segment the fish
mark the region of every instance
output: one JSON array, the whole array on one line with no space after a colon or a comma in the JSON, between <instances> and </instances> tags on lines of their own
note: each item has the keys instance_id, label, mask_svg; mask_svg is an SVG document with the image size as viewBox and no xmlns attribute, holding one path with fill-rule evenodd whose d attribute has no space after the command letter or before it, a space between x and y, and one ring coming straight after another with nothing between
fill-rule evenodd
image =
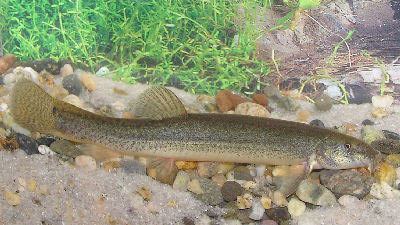
<instances>
[{"instance_id":1,"label":"fish","mask_svg":"<svg viewBox=\"0 0 400 225\"><path fill-rule=\"evenodd\" d=\"M91 144L125 154L136 156L170 158L177 160L246 163L273 165L295 165L304 164L309 172L315 169L345 169L361 167L368 167L371 171L381 158L380 153L364 142L354 137L327 129L296 122L269 118L230 114L206 113L187 113L183 104L173 92L163 86L152 86L139 95L135 104L134 114L136 118L130 119L109 117L90 112L55 98L51 96L35 83L27 79L21 79L14 86L11 93L10 112L15 122L26 129L44 134L52 135L78 143Z\"/></svg>"}]
</instances>

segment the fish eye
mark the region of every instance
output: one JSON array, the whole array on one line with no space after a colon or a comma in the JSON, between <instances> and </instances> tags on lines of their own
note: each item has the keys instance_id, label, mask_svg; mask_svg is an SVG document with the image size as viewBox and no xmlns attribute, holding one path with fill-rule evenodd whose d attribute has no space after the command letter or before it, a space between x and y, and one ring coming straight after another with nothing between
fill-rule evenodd
<instances>
[{"instance_id":1,"label":"fish eye","mask_svg":"<svg viewBox=\"0 0 400 225\"><path fill-rule=\"evenodd\" d=\"M349 150L351 147L351 145L347 143L344 145L347 150Z\"/></svg>"}]
</instances>

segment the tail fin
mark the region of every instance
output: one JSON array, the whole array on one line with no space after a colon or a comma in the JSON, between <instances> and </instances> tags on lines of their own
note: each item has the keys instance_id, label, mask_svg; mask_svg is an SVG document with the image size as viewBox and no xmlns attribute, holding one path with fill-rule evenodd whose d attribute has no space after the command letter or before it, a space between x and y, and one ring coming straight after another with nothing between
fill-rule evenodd
<instances>
[{"instance_id":1,"label":"tail fin","mask_svg":"<svg viewBox=\"0 0 400 225\"><path fill-rule=\"evenodd\" d=\"M53 97L46 93L43 89L33 82L29 80L25 79L21 79L15 84L11 93L11 107L10 105L11 114L15 122L21 126L31 131L37 131L43 133L51 133L54 128L55 123L55 119L53 114L54 102L56 101Z\"/></svg>"}]
</instances>

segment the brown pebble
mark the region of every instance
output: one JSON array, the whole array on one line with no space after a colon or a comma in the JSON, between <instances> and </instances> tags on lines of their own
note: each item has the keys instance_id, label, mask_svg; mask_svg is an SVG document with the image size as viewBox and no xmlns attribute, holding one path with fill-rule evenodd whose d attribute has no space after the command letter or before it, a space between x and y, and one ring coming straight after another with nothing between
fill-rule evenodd
<instances>
[{"instance_id":1,"label":"brown pebble","mask_svg":"<svg viewBox=\"0 0 400 225\"><path fill-rule=\"evenodd\" d=\"M176 161L175 163L176 167L180 170L189 170L196 169L197 167L197 162L193 161Z\"/></svg>"},{"instance_id":2,"label":"brown pebble","mask_svg":"<svg viewBox=\"0 0 400 225\"><path fill-rule=\"evenodd\" d=\"M60 74L62 77L67 76L73 74L73 67L69 64L65 64L64 66L60 68Z\"/></svg>"},{"instance_id":3,"label":"brown pebble","mask_svg":"<svg viewBox=\"0 0 400 225\"><path fill-rule=\"evenodd\" d=\"M268 105L268 99L265 95L261 94L254 94L252 97L253 101L256 103L261 105L265 107Z\"/></svg>"},{"instance_id":4,"label":"brown pebble","mask_svg":"<svg viewBox=\"0 0 400 225\"><path fill-rule=\"evenodd\" d=\"M92 77L93 76L89 74L91 73L83 72L85 73L82 73L80 78L82 83L86 88L89 92L95 91L94 90L96 89L96 85Z\"/></svg>"},{"instance_id":5,"label":"brown pebble","mask_svg":"<svg viewBox=\"0 0 400 225\"><path fill-rule=\"evenodd\" d=\"M150 201L152 197L152 193L151 192L148 188L143 186L144 187L140 187L136 192L140 195L141 195L144 200L146 201Z\"/></svg>"},{"instance_id":6,"label":"brown pebble","mask_svg":"<svg viewBox=\"0 0 400 225\"><path fill-rule=\"evenodd\" d=\"M12 55L11 53L0 58L0 74L2 74L6 72L7 70L11 68L16 61L17 60L16 56Z\"/></svg>"},{"instance_id":7,"label":"brown pebble","mask_svg":"<svg viewBox=\"0 0 400 225\"><path fill-rule=\"evenodd\" d=\"M20 204L21 202L21 198L17 193L8 191L5 191L4 194L5 199L9 205L14 206L16 206Z\"/></svg>"},{"instance_id":8,"label":"brown pebble","mask_svg":"<svg viewBox=\"0 0 400 225\"><path fill-rule=\"evenodd\" d=\"M298 112L297 115L297 120L300 122L308 122L309 119L311 114L310 112L305 110L302 110Z\"/></svg>"},{"instance_id":9,"label":"brown pebble","mask_svg":"<svg viewBox=\"0 0 400 225\"><path fill-rule=\"evenodd\" d=\"M118 87L113 87L113 89L112 89L114 93L120 95L124 95L125 96L129 94L125 91L125 90L117 88Z\"/></svg>"},{"instance_id":10,"label":"brown pebble","mask_svg":"<svg viewBox=\"0 0 400 225\"><path fill-rule=\"evenodd\" d=\"M235 108L236 108L237 105L244 102L248 102L249 101L245 98L235 94L228 90L221 90L223 91L219 91L216 96L216 103L218 107L218 109L222 112L226 112Z\"/></svg>"}]
</instances>

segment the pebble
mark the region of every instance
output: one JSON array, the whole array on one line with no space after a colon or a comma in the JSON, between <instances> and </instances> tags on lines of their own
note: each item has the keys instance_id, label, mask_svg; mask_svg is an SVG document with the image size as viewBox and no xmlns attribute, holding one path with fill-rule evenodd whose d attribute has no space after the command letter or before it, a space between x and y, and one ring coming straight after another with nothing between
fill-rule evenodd
<instances>
[{"instance_id":1,"label":"pebble","mask_svg":"<svg viewBox=\"0 0 400 225\"><path fill-rule=\"evenodd\" d=\"M373 108L372 112L371 113L374 118L376 118L380 119L385 117L389 115L389 111L385 108Z\"/></svg>"},{"instance_id":2,"label":"pebble","mask_svg":"<svg viewBox=\"0 0 400 225\"><path fill-rule=\"evenodd\" d=\"M214 181L218 186L222 187L225 182L227 181L226 177L222 174L219 173L215 175L211 178L213 182Z\"/></svg>"},{"instance_id":3,"label":"pebble","mask_svg":"<svg viewBox=\"0 0 400 225\"><path fill-rule=\"evenodd\" d=\"M237 105L236 109L235 107L235 112L236 114L252 116L259 117L269 117L270 115L270 114L266 108L258 104L250 102L245 102Z\"/></svg>"},{"instance_id":4,"label":"pebble","mask_svg":"<svg viewBox=\"0 0 400 225\"><path fill-rule=\"evenodd\" d=\"M365 197L370 191L370 189L375 180L372 177L363 175L363 174L357 171L349 170L322 170L320 174L320 178L321 184L325 186L337 196L339 197L343 195L350 195L355 196L360 199Z\"/></svg>"},{"instance_id":5,"label":"pebble","mask_svg":"<svg viewBox=\"0 0 400 225\"><path fill-rule=\"evenodd\" d=\"M279 107L284 108L285 110L293 112L300 108L300 106L298 102L297 102L293 99L288 96L283 96L275 100L277 101Z\"/></svg>"},{"instance_id":6,"label":"pebble","mask_svg":"<svg viewBox=\"0 0 400 225\"><path fill-rule=\"evenodd\" d=\"M16 75L13 73L9 73L3 76L3 82L6 86L7 85L14 83L16 80Z\"/></svg>"},{"instance_id":7,"label":"pebble","mask_svg":"<svg viewBox=\"0 0 400 225\"><path fill-rule=\"evenodd\" d=\"M178 172L178 170L174 162L169 159L156 159L152 162L148 164L147 173L149 176L156 180L166 184L172 185Z\"/></svg>"},{"instance_id":8,"label":"pebble","mask_svg":"<svg viewBox=\"0 0 400 225\"><path fill-rule=\"evenodd\" d=\"M217 162L198 162L197 167L197 172L200 177L204 177L209 178L215 175L218 171L217 172L217 167L219 163Z\"/></svg>"},{"instance_id":9,"label":"pebble","mask_svg":"<svg viewBox=\"0 0 400 225\"><path fill-rule=\"evenodd\" d=\"M385 162L389 163L391 165L396 168L399 168L400 166L400 154L390 154L392 155L388 155L385 159Z\"/></svg>"},{"instance_id":10,"label":"pebble","mask_svg":"<svg viewBox=\"0 0 400 225\"><path fill-rule=\"evenodd\" d=\"M224 183L221 189L222 196L224 200L228 202L236 200L238 196L242 195L244 191L243 187L238 183L234 181L228 181Z\"/></svg>"},{"instance_id":11,"label":"pebble","mask_svg":"<svg viewBox=\"0 0 400 225\"><path fill-rule=\"evenodd\" d=\"M301 182L296 192L297 197L302 201L310 203L314 205L326 206L335 205L336 203L336 199L335 195L322 185L313 182L307 179Z\"/></svg>"},{"instance_id":12,"label":"pebble","mask_svg":"<svg viewBox=\"0 0 400 225\"><path fill-rule=\"evenodd\" d=\"M305 212L306 208L306 207L305 203L301 201L295 197L294 197L292 198L291 198L288 204L288 211L292 217L296 217L301 215Z\"/></svg>"},{"instance_id":13,"label":"pebble","mask_svg":"<svg viewBox=\"0 0 400 225\"><path fill-rule=\"evenodd\" d=\"M308 122L309 118L310 118L311 114L309 111L305 110L300 110L297 114L297 121L305 123Z\"/></svg>"},{"instance_id":14,"label":"pebble","mask_svg":"<svg viewBox=\"0 0 400 225\"><path fill-rule=\"evenodd\" d=\"M310 125L318 127L325 128L325 127L324 123L320 120L319 119L315 119L311 121L310 124Z\"/></svg>"},{"instance_id":15,"label":"pebble","mask_svg":"<svg viewBox=\"0 0 400 225\"><path fill-rule=\"evenodd\" d=\"M97 168L95 159L90 156L84 155L80 155L75 158L75 165L79 168L81 168L88 171L93 171Z\"/></svg>"},{"instance_id":16,"label":"pebble","mask_svg":"<svg viewBox=\"0 0 400 225\"><path fill-rule=\"evenodd\" d=\"M119 168L121 168L121 165L119 160L117 160L111 159L113 160L108 160L101 163L101 166L105 171L110 172L114 171Z\"/></svg>"},{"instance_id":17,"label":"pebble","mask_svg":"<svg viewBox=\"0 0 400 225\"><path fill-rule=\"evenodd\" d=\"M204 193L204 192L201 187L200 182L198 179L194 179L190 181L189 180L187 187L187 189L191 192L199 195Z\"/></svg>"},{"instance_id":18,"label":"pebble","mask_svg":"<svg viewBox=\"0 0 400 225\"><path fill-rule=\"evenodd\" d=\"M71 94L78 96L81 94L83 87L82 89L82 84L77 74L72 74L71 75L65 76L62 81L62 84L65 89Z\"/></svg>"},{"instance_id":19,"label":"pebble","mask_svg":"<svg viewBox=\"0 0 400 225\"><path fill-rule=\"evenodd\" d=\"M367 126L365 125L370 125L371 126L375 124L374 122L368 119L366 119L362 121L362 125Z\"/></svg>"},{"instance_id":20,"label":"pebble","mask_svg":"<svg viewBox=\"0 0 400 225\"><path fill-rule=\"evenodd\" d=\"M260 201L262 205L265 209L270 209L272 206L272 199L270 197L263 195L260 200Z\"/></svg>"},{"instance_id":21,"label":"pebble","mask_svg":"<svg viewBox=\"0 0 400 225\"><path fill-rule=\"evenodd\" d=\"M38 148L39 153L43 155L53 155L56 153L52 151L48 146L44 145L39 145Z\"/></svg>"},{"instance_id":22,"label":"pebble","mask_svg":"<svg viewBox=\"0 0 400 225\"><path fill-rule=\"evenodd\" d=\"M16 206L20 204L21 202L21 198L17 193L8 191L4 191L4 197L8 204L12 206Z\"/></svg>"},{"instance_id":23,"label":"pebble","mask_svg":"<svg viewBox=\"0 0 400 225\"><path fill-rule=\"evenodd\" d=\"M281 224L286 221L288 221L291 217L288 211L287 207L278 207L274 208L268 209L267 208L266 213L268 217L269 218Z\"/></svg>"},{"instance_id":24,"label":"pebble","mask_svg":"<svg viewBox=\"0 0 400 225\"><path fill-rule=\"evenodd\" d=\"M349 206L347 207L352 206L358 204L359 204L360 200L356 197L351 195L345 195L341 196L338 200L338 203L343 206Z\"/></svg>"},{"instance_id":25,"label":"pebble","mask_svg":"<svg viewBox=\"0 0 400 225\"><path fill-rule=\"evenodd\" d=\"M119 161L121 169L126 173L134 173L139 174L146 175L146 166L140 162L136 160L126 159L121 159L123 160Z\"/></svg>"},{"instance_id":26,"label":"pebble","mask_svg":"<svg viewBox=\"0 0 400 225\"><path fill-rule=\"evenodd\" d=\"M367 125L365 126L363 126L361 130L361 134L362 138L366 143L370 144L374 141L384 139L385 137L382 131L380 130L375 129L373 126Z\"/></svg>"},{"instance_id":27,"label":"pebble","mask_svg":"<svg viewBox=\"0 0 400 225\"><path fill-rule=\"evenodd\" d=\"M0 75L4 73L13 66L13 65L17 60L16 56L15 56L11 54L7 54L9 55L5 55L0 58Z\"/></svg>"},{"instance_id":28,"label":"pebble","mask_svg":"<svg viewBox=\"0 0 400 225\"><path fill-rule=\"evenodd\" d=\"M72 66L69 64L64 64L60 69L60 75L63 77L73 74L74 71Z\"/></svg>"},{"instance_id":29,"label":"pebble","mask_svg":"<svg viewBox=\"0 0 400 225\"><path fill-rule=\"evenodd\" d=\"M184 171L179 171L177 174L177 175L172 186L173 188L174 189L182 191L186 191L188 189L188 185L190 180L189 174Z\"/></svg>"},{"instance_id":30,"label":"pebble","mask_svg":"<svg viewBox=\"0 0 400 225\"><path fill-rule=\"evenodd\" d=\"M340 88L336 85L330 85L325 89L324 93L330 97L331 98L335 100L339 100L343 97L343 93L342 93Z\"/></svg>"},{"instance_id":31,"label":"pebble","mask_svg":"<svg viewBox=\"0 0 400 225\"><path fill-rule=\"evenodd\" d=\"M241 180L252 181L255 179L251 176L249 168L245 166L238 166L233 169L233 175L235 180Z\"/></svg>"},{"instance_id":32,"label":"pebble","mask_svg":"<svg viewBox=\"0 0 400 225\"><path fill-rule=\"evenodd\" d=\"M49 94L54 97L58 99L62 99L69 95L68 91L66 89L59 85L55 85L49 90Z\"/></svg>"},{"instance_id":33,"label":"pebble","mask_svg":"<svg viewBox=\"0 0 400 225\"><path fill-rule=\"evenodd\" d=\"M264 176L266 171L266 165L257 165L255 169L256 169L256 176L260 178Z\"/></svg>"},{"instance_id":34,"label":"pebble","mask_svg":"<svg viewBox=\"0 0 400 225\"><path fill-rule=\"evenodd\" d=\"M371 101L371 95L369 91L366 87L365 85L350 84L346 84L345 87L346 91L349 93L348 100L350 104L359 104L370 103Z\"/></svg>"},{"instance_id":35,"label":"pebble","mask_svg":"<svg viewBox=\"0 0 400 225\"><path fill-rule=\"evenodd\" d=\"M36 71L41 72L45 70L50 73L53 74L59 74L60 72L60 67L61 65L59 63L52 59L44 59L42 60L25 61L20 64L20 65L26 67L30 67L34 69Z\"/></svg>"},{"instance_id":36,"label":"pebble","mask_svg":"<svg viewBox=\"0 0 400 225\"><path fill-rule=\"evenodd\" d=\"M74 158L82 154L81 150L77 147L71 142L66 140L60 139L62 140L57 140L53 142L50 146L50 149L55 152L59 154L64 155L69 157Z\"/></svg>"},{"instance_id":37,"label":"pebble","mask_svg":"<svg viewBox=\"0 0 400 225\"><path fill-rule=\"evenodd\" d=\"M31 179L29 179L26 183L26 187L28 191L33 192L35 192L37 187L37 182L35 180Z\"/></svg>"},{"instance_id":38,"label":"pebble","mask_svg":"<svg viewBox=\"0 0 400 225\"><path fill-rule=\"evenodd\" d=\"M225 220L223 224L226 225L242 225L241 221L236 219L227 219L229 220Z\"/></svg>"},{"instance_id":39,"label":"pebble","mask_svg":"<svg viewBox=\"0 0 400 225\"><path fill-rule=\"evenodd\" d=\"M207 95L200 95L197 97L197 101L201 103L203 105L207 112L216 112L218 110L217 107L215 98L211 96Z\"/></svg>"},{"instance_id":40,"label":"pebble","mask_svg":"<svg viewBox=\"0 0 400 225\"><path fill-rule=\"evenodd\" d=\"M110 73L110 69L109 71L108 67L104 66L100 68L99 69L95 74L98 76L103 77Z\"/></svg>"},{"instance_id":41,"label":"pebble","mask_svg":"<svg viewBox=\"0 0 400 225\"><path fill-rule=\"evenodd\" d=\"M200 178L198 179L202 192L204 193L198 194L196 196L197 198L206 204L214 206L219 204L224 201L223 200L223 199L220 187L214 182L212 180L204 178Z\"/></svg>"},{"instance_id":42,"label":"pebble","mask_svg":"<svg viewBox=\"0 0 400 225\"><path fill-rule=\"evenodd\" d=\"M371 188L370 195L378 199L385 199L400 198L400 191L393 188L388 184L384 182L380 183L374 183Z\"/></svg>"},{"instance_id":43,"label":"pebble","mask_svg":"<svg viewBox=\"0 0 400 225\"><path fill-rule=\"evenodd\" d=\"M62 100L64 101L71 104L76 106L80 108L83 108L83 103L79 97L75 95L71 94L67 96Z\"/></svg>"},{"instance_id":44,"label":"pebble","mask_svg":"<svg viewBox=\"0 0 400 225\"><path fill-rule=\"evenodd\" d=\"M392 131L386 130L382 130L383 133L386 139L396 140L399 141L400 139L400 135L397 133Z\"/></svg>"},{"instance_id":45,"label":"pebble","mask_svg":"<svg viewBox=\"0 0 400 225\"><path fill-rule=\"evenodd\" d=\"M245 195L237 196L236 204L239 209L248 209L252 207L253 202L253 198L251 194L247 193L243 194Z\"/></svg>"},{"instance_id":46,"label":"pebble","mask_svg":"<svg viewBox=\"0 0 400 225\"><path fill-rule=\"evenodd\" d=\"M94 91L95 89L96 91L96 84L94 80L93 79L91 74L87 72L83 72L80 76L80 79L84 87L90 92Z\"/></svg>"},{"instance_id":47,"label":"pebble","mask_svg":"<svg viewBox=\"0 0 400 225\"><path fill-rule=\"evenodd\" d=\"M395 168L391 165L389 163L383 162L378 165L375 170L374 177L380 182L384 182L388 184L393 187L397 178L397 176Z\"/></svg>"},{"instance_id":48,"label":"pebble","mask_svg":"<svg viewBox=\"0 0 400 225\"><path fill-rule=\"evenodd\" d=\"M274 191L272 195L272 202L276 205L280 207L285 206L287 206L288 203L287 200L285 196L282 192L278 191Z\"/></svg>"},{"instance_id":49,"label":"pebble","mask_svg":"<svg viewBox=\"0 0 400 225\"><path fill-rule=\"evenodd\" d=\"M245 98L235 94L228 90L222 90L218 92L216 96L216 102L218 109L222 112L227 112L227 111L235 109L238 104L243 103L249 101Z\"/></svg>"},{"instance_id":50,"label":"pebble","mask_svg":"<svg viewBox=\"0 0 400 225\"><path fill-rule=\"evenodd\" d=\"M329 96L325 94L320 94L322 95L318 95L314 100L315 102L315 106L318 110L323 111L327 111L331 109L333 104L332 100Z\"/></svg>"},{"instance_id":51,"label":"pebble","mask_svg":"<svg viewBox=\"0 0 400 225\"><path fill-rule=\"evenodd\" d=\"M43 136L45 137L41 137L38 139L36 141L38 145L45 145L50 147L51 144L55 141L57 140L54 137L50 136Z\"/></svg>"},{"instance_id":52,"label":"pebble","mask_svg":"<svg viewBox=\"0 0 400 225\"><path fill-rule=\"evenodd\" d=\"M394 102L394 98L392 96L388 95L377 95L372 97L372 105L376 108L386 108L390 107L393 103Z\"/></svg>"},{"instance_id":53,"label":"pebble","mask_svg":"<svg viewBox=\"0 0 400 225\"><path fill-rule=\"evenodd\" d=\"M274 99L282 97L282 96L278 88L279 87L277 87L273 85L269 85L271 86L267 86L263 89L263 93L269 98L274 98Z\"/></svg>"},{"instance_id":54,"label":"pebble","mask_svg":"<svg viewBox=\"0 0 400 225\"><path fill-rule=\"evenodd\" d=\"M219 165L218 163L217 169L217 173L220 173L225 175L227 173L232 170L235 166L235 164L233 163L220 163Z\"/></svg>"},{"instance_id":55,"label":"pebble","mask_svg":"<svg viewBox=\"0 0 400 225\"><path fill-rule=\"evenodd\" d=\"M141 187L136 191L143 199L143 200L148 201L150 201L152 197L152 193L149 189L148 187L143 186Z\"/></svg>"},{"instance_id":56,"label":"pebble","mask_svg":"<svg viewBox=\"0 0 400 225\"><path fill-rule=\"evenodd\" d=\"M39 154L38 147L38 145L35 140L30 137L23 134L17 133L16 135L16 139L19 146L22 150L26 152L27 155L38 154Z\"/></svg>"},{"instance_id":57,"label":"pebble","mask_svg":"<svg viewBox=\"0 0 400 225\"><path fill-rule=\"evenodd\" d=\"M191 161L176 161L175 164L176 165L178 170L189 170L196 169L197 167L197 162Z\"/></svg>"},{"instance_id":58,"label":"pebble","mask_svg":"<svg viewBox=\"0 0 400 225\"><path fill-rule=\"evenodd\" d=\"M387 139L383 139L381 140L377 140L372 142L371 145L373 148L383 153L388 154L396 154L400 153L400 142L395 140Z\"/></svg>"},{"instance_id":59,"label":"pebble","mask_svg":"<svg viewBox=\"0 0 400 225\"><path fill-rule=\"evenodd\" d=\"M264 220L259 224L262 225L278 225L278 223L273 220L267 219L268 220Z\"/></svg>"},{"instance_id":60,"label":"pebble","mask_svg":"<svg viewBox=\"0 0 400 225\"><path fill-rule=\"evenodd\" d=\"M16 67L18 68L14 69L13 73L16 74L18 80L19 79L22 77L28 78L29 79L38 84L39 82L39 74L35 70L30 67L24 67L21 71L21 67Z\"/></svg>"},{"instance_id":61,"label":"pebble","mask_svg":"<svg viewBox=\"0 0 400 225\"><path fill-rule=\"evenodd\" d=\"M249 214L249 218L256 221L261 220L264 214L265 210L262 205L260 201L256 200L258 201L254 201L251 208L251 213Z\"/></svg>"},{"instance_id":62,"label":"pebble","mask_svg":"<svg viewBox=\"0 0 400 225\"><path fill-rule=\"evenodd\" d=\"M252 97L252 100L256 103L265 107L268 106L268 98L263 94L256 94L258 93L254 94Z\"/></svg>"}]
</instances>

